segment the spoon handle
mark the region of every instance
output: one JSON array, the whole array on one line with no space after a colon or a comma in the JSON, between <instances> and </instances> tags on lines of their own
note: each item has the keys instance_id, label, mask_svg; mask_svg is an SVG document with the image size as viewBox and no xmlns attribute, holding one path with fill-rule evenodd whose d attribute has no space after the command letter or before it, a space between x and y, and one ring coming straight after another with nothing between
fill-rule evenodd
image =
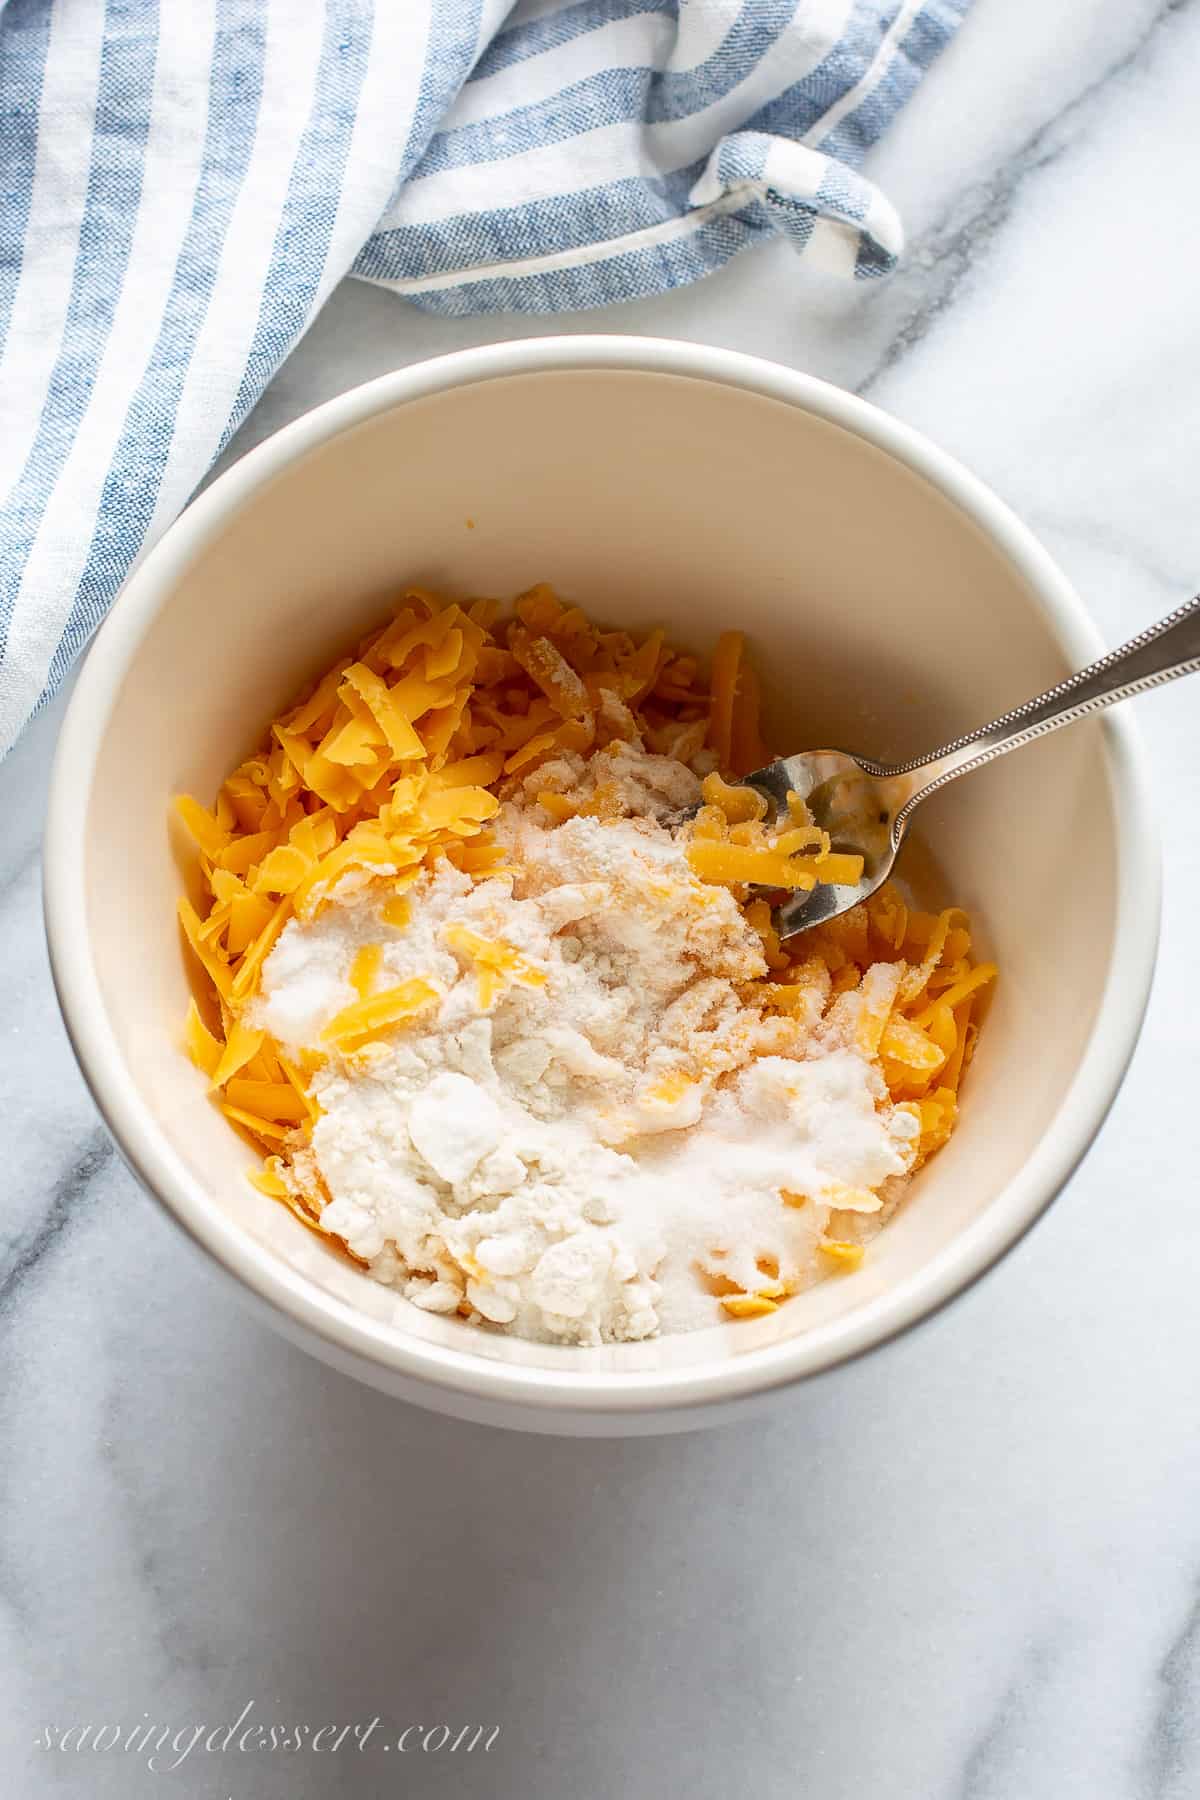
<instances>
[{"instance_id":1,"label":"spoon handle","mask_svg":"<svg viewBox=\"0 0 1200 1800\"><path fill-rule=\"evenodd\" d=\"M1148 689L1200 669L1200 601L1197 597L1133 639L1044 693L929 755L883 771L883 780L897 790L894 828L897 838L912 811L928 795L950 781L1048 733Z\"/></svg>"}]
</instances>

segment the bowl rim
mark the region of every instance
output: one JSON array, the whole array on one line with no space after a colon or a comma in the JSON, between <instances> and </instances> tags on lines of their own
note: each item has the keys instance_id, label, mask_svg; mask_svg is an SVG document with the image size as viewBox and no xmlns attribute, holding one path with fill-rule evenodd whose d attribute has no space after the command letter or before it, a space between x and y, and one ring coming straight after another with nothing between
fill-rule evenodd
<instances>
[{"instance_id":1,"label":"bowl rim","mask_svg":"<svg viewBox=\"0 0 1200 1800\"><path fill-rule=\"evenodd\" d=\"M1103 652L1103 641L1070 583L1045 548L989 487L921 434L868 401L805 373L736 351L672 340L611 334L534 338L462 350L382 375L317 406L251 449L193 500L131 574L89 650L64 719L54 760L44 844L44 913L52 974L68 1034L93 1098L129 1167L191 1238L260 1302L276 1324L311 1349L434 1408L472 1407L501 1416L573 1414L595 1420L720 1409L834 1368L899 1336L959 1296L996 1264L1038 1219L1079 1165L1112 1104L1137 1042L1156 962L1162 861L1137 730L1131 718L1108 712L1100 723L1115 808L1124 825L1116 850L1115 946L1097 1021L1054 1125L1013 1179L997 1192L984 1214L907 1280L833 1322L711 1365L656 1371L582 1371L509 1364L397 1331L320 1290L227 1218L178 1159L142 1101L110 1027L91 953L85 903L84 828L97 758L124 676L150 623L170 600L182 572L245 503L293 461L372 418L440 392L517 375L597 370L674 375L736 388L795 406L858 436L921 476L982 531L1023 578L1054 637L1079 665Z\"/></svg>"}]
</instances>

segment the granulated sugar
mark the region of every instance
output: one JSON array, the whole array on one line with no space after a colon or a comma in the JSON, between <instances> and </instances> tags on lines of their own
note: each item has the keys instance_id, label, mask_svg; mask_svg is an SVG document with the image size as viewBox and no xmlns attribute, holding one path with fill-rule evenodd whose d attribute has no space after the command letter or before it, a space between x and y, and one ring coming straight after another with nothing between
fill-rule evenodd
<instances>
[{"instance_id":1,"label":"granulated sugar","mask_svg":"<svg viewBox=\"0 0 1200 1800\"><path fill-rule=\"evenodd\" d=\"M428 1311L463 1312L527 1337L593 1344L716 1323L722 1292L798 1291L822 1275L820 1245L832 1223L863 1238L912 1162L917 1120L891 1103L876 1064L856 1048L855 1021L900 974L892 964L870 969L859 990L830 1002L828 976L786 1017L764 1004L764 946L730 892L693 876L682 844L657 818L698 798L696 767L617 744L586 764L567 756L537 769L535 791L607 799L610 815L551 820L530 791L511 796L492 825L515 873L475 882L444 861L411 886L408 922L389 924L380 892L363 890L284 930L266 963L254 1020L297 1057L318 1045L328 1021L357 998L350 974L363 947L379 946L376 990L420 976L437 992L429 1007L386 1039L325 1061L311 1080L321 1110L308 1147L294 1154L286 1178L322 1198L321 1223L385 1282Z\"/></svg>"}]
</instances>

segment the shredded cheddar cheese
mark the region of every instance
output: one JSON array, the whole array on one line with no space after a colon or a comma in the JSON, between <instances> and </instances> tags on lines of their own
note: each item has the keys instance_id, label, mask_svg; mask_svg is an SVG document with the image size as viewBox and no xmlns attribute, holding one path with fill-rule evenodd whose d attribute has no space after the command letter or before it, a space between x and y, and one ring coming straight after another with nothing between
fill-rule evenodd
<instances>
[{"instance_id":1,"label":"shredded cheddar cheese","mask_svg":"<svg viewBox=\"0 0 1200 1800\"><path fill-rule=\"evenodd\" d=\"M820 1244L820 1249L834 1267L844 1272L848 1272L860 1266L865 1254L863 1246L854 1243L828 1239L824 1239Z\"/></svg>"},{"instance_id":2,"label":"shredded cheddar cheese","mask_svg":"<svg viewBox=\"0 0 1200 1800\"><path fill-rule=\"evenodd\" d=\"M488 940L463 924L452 924L445 927L442 935L449 947L465 959L473 963L477 970L481 1010L489 1011L498 993L508 984L515 983L531 987L543 986L546 975L512 946L500 940Z\"/></svg>"},{"instance_id":3,"label":"shredded cheddar cheese","mask_svg":"<svg viewBox=\"0 0 1200 1800\"><path fill-rule=\"evenodd\" d=\"M358 952L350 971L350 982L360 999L366 999L370 993L381 964L383 956L382 945L374 942L363 946Z\"/></svg>"},{"instance_id":4,"label":"shredded cheddar cheese","mask_svg":"<svg viewBox=\"0 0 1200 1800\"><path fill-rule=\"evenodd\" d=\"M436 1000L438 990L431 984L418 977L355 1002L338 1013L325 1029L324 1035L327 1042L346 1048L358 1047L370 1037L390 1026L412 1017Z\"/></svg>"},{"instance_id":5,"label":"shredded cheddar cheese","mask_svg":"<svg viewBox=\"0 0 1200 1800\"><path fill-rule=\"evenodd\" d=\"M690 845L687 855L691 869L704 880L734 885L751 884L773 888L812 890L817 884L817 874L813 868L802 866L798 860L782 855L767 845L751 846L700 840Z\"/></svg>"},{"instance_id":6,"label":"shredded cheddar cheese","mask_svg":"<svg viewBox=\"0 0 1200 1800\"><path fill-rule=\"evenodd\" d=\"M383 943L360 946L348 976L355 997L326 1024L320 1043L291 1059L251 1018L265 962L290 920L310 921L333 899L369 886L383 894L381 936L406 930L413 913L408 887L444 859L473 881L511 874L506 850L489 829L506 794L523 782L551 827L582 815L606 822L621 817L622 797L598 776L587 797L560 792L555 760L637 743L685 762L709 751L699 807L683 834L698 906L727 905L729 889L761 944L767 971L742 994L780 1038L842 1015L857 1052L875 1064L892 1102L913 1118L915 1168L944 1145L958 1120L958 1091L974 1050L981 1002L997 967L972 960L971 924L959 909L922 913L891 882L852 911L794 940L781 942L764 889L807 892L821 883L856 885L862 858L836 853L794 793L780 819L768 823L765 797L736 779L771 760L761 740L758 681L740 631L721 635L706 688L697 658L677 652L657 629L640 637L600 629L543 584L518 597L508 623L493 600L446 601L414 588L402 594L393 617L306 689L223 783L211 809L188 794L176 799L177 815L195 847L202 904L181 898L178 914L197 985L182 1031L184 1046L225 1114L265 1156L254 1183L320 1232L322 1203L289 1176L319 1114L311 1077L329 1058L353 1061L418 1020L440 1001L439 982L419 976L382 987ZM665 1073L657 1072L638 1095L644 1125L679 1119L733 1065L714 1033L700 1032ZM450 922L440 940L476 981L483 1013L510 987L543 988L547 973L504 938ZM836 1183L778 1190L781 1208L822 1208L832 1227L817 1243L827 1268L848 1273L864 1260L855 1222L881 1211L877 1193ZM730 1318L769 1317L795 1291L772 1265L758 1281L712 1287Z\"/></svg>"},{"instance_id":7,"label":"shredded cheddar cheese","mask_svg":"<svg viewBox=\"0 0 1200 1800\"><path fill-rule=\"evenodd\" d=\"M777 1301L768 1295L757 1292L753 1294L737 1294L723 1296L721 1304L730 1315L736 1318L748 1318L768 1315L778 1311Z\"/></svg>"}]
</instances>

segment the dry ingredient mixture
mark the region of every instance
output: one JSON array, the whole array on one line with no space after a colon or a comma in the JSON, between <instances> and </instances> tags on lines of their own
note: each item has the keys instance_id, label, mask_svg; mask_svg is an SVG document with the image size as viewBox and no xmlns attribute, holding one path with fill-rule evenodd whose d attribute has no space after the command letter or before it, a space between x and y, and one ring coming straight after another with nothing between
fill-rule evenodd
<instances>
[{"instance_id":1,"label":"dry ingredient mixture","mask_svg":"<svg viewBox=\"0 0 1200 1800\"><path fill-rule=\"evenodd\" d=\"M182 921L205 978L208 1023L193 1001L187 1041L228 1115L270 1154L255 1180L418 1307L540 1339L596 1345L767 1313L826 1275L852 1270L901 1198L909 1174L948 1138L975 1032L971 1010L995 968L972 964L965 916L913 912L897 887L783 947L761 891L857 877L795 802L780 826L763 821L764 802L726 779L770 759L758 738L757 693L739 633L720 639L709 682L661 638L600 631L544 587L519 598L506 625L495 602L455 603L410 591L392 621L309 690L222 788L215 812L181 799L211 902L204 918L185 900Z\"/></svg>"}]
</instances>

